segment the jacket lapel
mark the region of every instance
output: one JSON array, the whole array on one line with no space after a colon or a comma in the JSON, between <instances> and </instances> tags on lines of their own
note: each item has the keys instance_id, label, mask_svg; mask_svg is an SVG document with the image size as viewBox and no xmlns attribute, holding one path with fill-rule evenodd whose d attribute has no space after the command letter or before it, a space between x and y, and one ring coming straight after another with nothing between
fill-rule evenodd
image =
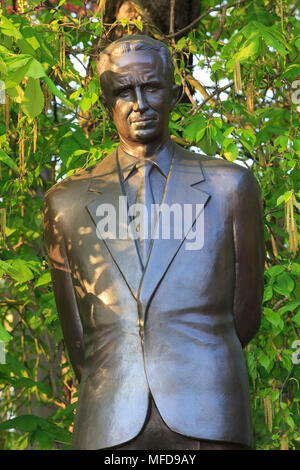
<instances>
[{"instance_id":1,"label":"jacket lapel","mask_svg":"<svg viewBox=\"0 0 300 470\"><path fill-rule=\"evenodd\" d=\"M178 204L183 209L185 204L191 204L194 209L198 206L198 210L193 211L193 215L190 219L190 223L181 230L182 236L179 238L173 238L172 228L170 234L170 239L165 239L161 237L154 240L143 277L142 278L138 295L143 305L147 305L152 298L159 284L175 257L191 229L210 198L210 195L200 189L199 184L205 180L199 158L188 152L176 145L175 150L174 161L165 195L164 204L170 208L174 204ZM162 214L160 214L160 221L162 225Z\"/></svg>"},{"instance_id":2,"label":"jacket lapel","mask_svg":"<svg viewBox=\"0 0 300 470\"><path fill-rule=\"evenodd\" d=\"M86 207L96 227L104 213L100 214L99 208L113 210L115 215L115 220L110 220L112 229L116 225L116 237L112 236L107 238L97 230L97 236L102 239L116 264L134 297L136 297L142 273L141 266L137 254L134 241L131 237L127 235L127 207L125 203L121 189L118 170L116 162L116 151L107 157L96 167L89 184L88 191L97 195ZM119 220L123 221L121 228L119 225ZM119 237L120 233L121 229L121 238Z\"/></svg>"},{"instance_id":3,"label":"jacket lapel","mask_svg":"<svg viewBox=\"0 0 300 470\"><path fill-rule=\"evenodd\" d=\"M194 211L190 224L185 226L181 238L174 238L171 225L170 239L156 238L153 243L146 267L143 274L138 257L134 240L129 236L125 238L119 238L118 231L115 238L102 238L98 231L98 237L102 239L134 297L139 298L144 305L148 304L183 243L209 199L210 195L200 189L201 182L205 180L199 158L175 145L174 163L171 170L164 200L164 204L170 208L173 204L178 204L183 208L185 204L191 204L194 208L198 205L198 212ZM114 208L116 216L116 226L119 228L120 199L123 195L121 191L115 150L111 155L105 158L95 169L91 177L88 191L97 195L86 207L96 227L101 218L98 211L99 206L105 204ZM120 218L126 226L126 232L128 220L126 212L126 217Z\"/></svg>"}]
</instances>

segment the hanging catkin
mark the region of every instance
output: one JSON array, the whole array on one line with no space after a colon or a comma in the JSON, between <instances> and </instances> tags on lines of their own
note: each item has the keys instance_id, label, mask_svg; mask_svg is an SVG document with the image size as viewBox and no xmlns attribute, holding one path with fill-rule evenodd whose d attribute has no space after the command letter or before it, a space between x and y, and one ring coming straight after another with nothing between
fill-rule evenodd
<instances>
[{"instance_id":1,"label":"hanging catkin","mask_svg":"<svg viewBox=\"0 0 300 470\"><path fill-rule=\"evenodd\" d=\"M36 151L37 134L37 121L36 117L34 121L33 132L33 153L37 152Z\"/></svg>"},{"instance_id":2,"label":"hanging catkin","mask_svg":"<svg viewBox=\"0 0 300 470\"><path fill-rule=\"evenodd\" d=\"M99 0L99 4L100 10L104 11L103 12L103 13L105 12L105 8L106 0Z\"/></svg>"},{"instance_id":3,"label":"hanging catkin","mask_svg":"<svg viewBox=\"0 0 300 470\"><path fill-rule=\"evenodd\" d=\"M19 146L19 155L20 173L20 177L22 178L25 172L25 150L24 133L23 128L20 129Z\"/></svg>"},{"instance_id":4,"label":"hanging catkin","mask_svg":"<svg viewBox=\"0 0 300 470\"><path fill-rule=\"evenodd\" d=\"M297 254L298 246L298 239L297 226L296 221L294 215L294 207L297 207L297 202L294 194L293 192L291 196L288 200L285 205L285 220L286 230L289 235L289 252L294 254L293 255Z\"/></svg>"},{"instance_id":5,"label":"hanging catkin","mask_svg":"<svg viewBox=\"0 0 300 470\"><path fill-rule=\"evenodd\" d=\"M63 70L65 70L65 38L63 34L60 37L60 68Z\"/></svg>"},{"instance_id":6,"label":"hanging catkin","mask_svg":"<svg viewBox=\"0 0 300 470\"><path fill-rule=\"evenodd\" d=\"M281 439L280 444L281 442L280 449L281 450L289 450L288 441L288 439L286 435L284 435Z\"/></svg>"},{"instance_id":7,"label":"hanging catkin","mask_svg":"<svg viewBox=\"0 0 300 470\"><path fill-rule=\"evenodd\" d=\"M20 14L24 13L24 0L18 0L18 9L19 13L22 13Z\"/></svg>"},{"instance_id":8,"label":"hanging catkin","mask_svg":"<svg viewBox=\"0 0 300 470\"><path fill-rule=\"evenodd\" d=\"M274 257L278 257L278 252L276 242L274 237L270 229L269 228L268 226L267 229L267 230L270 235L270 237L272 248L273 253Z\"/></svg>"},{"instance_id":9,"label":"hanging catkin","mask_svg":"<svg viewBox=\"0 0 300 470\"><path fill-rule=\"evenodd\" d=\"M18 116L18 126L19 128L21 117L22 119L22 110L21 103L19 103Z\"/></svg>"},{"instance_id":10,"label":"hanging catkin","mask_svg":"<svg viewBox=\"0 0 300 470\"><path fill-rule=\"evenodd\" d=\"M0 211L0 234L3 239L5 239L6 227L6 210L5 208L1 208Z\"/></svg>"},{"instance_id":11,"label":"hanging catkin","mask_svg":"<svg viewBox=\"0 0 300 470\"><path fill-rule=\"evenodd\" d=\"M278 17L279 16L281 20L281 28L283 35L284 33L284 29L285 13L287 10L287 1L285 0L277 0L275 6L275 11Z\"/></svg>"},{"instance_id":12,"label":"hanging catkin","mask_svg":"<svg viewBox=\"0 0 300 470\"><path fill-rule=\"evenodd\" d=\"M241 71L240 66L240 62L237 60L235 60L234 67L234 82L235 92L238 93L242 90Z\"/></svg>"},{"instance_id":13,"label":"hanging catkin","mask_svg":"<svg viewBox=\"0 0 300 470\"><path fill-rule=\"evenodd\" d=\"M248 85L246 93L247 99L247 109L249 113L249 114L253 115L254 111L254 93L253 95L254 86L253 81L250 81Z\"/></svg>"},{"instance_id":14,"label":"hanging catkin","mask_svg":"<svg viewBox=\"0 0 300 470\"><path fill-rule=\"evenodd\" d=\"M6 93L5 110L5 119L6 133L10 132L9 131L9 122L10 118L9 103L9 97Z\"/></svg>"},{"instance_id":15,"label":"hanging catkin","mask_svg":"<svg viewBox=\"0 0 300 470\"><path fill-rule=\"evenodd\" d=\"M272 408L271 399L270 395L267 395L264 399L265 418L265 421L268 426L268 429L271 434L272 430Z\"/></svg>"},{"instance_id":16,"label":"hanging catkin","mask_svg":"<svg viewBox=\"0 0 300 470\"><path fill-rule=\"evenodd\" d=\"M43 111L46 115L47 114L47 110L50 108L51 102L51 94L47 85L45 81L42 85L42 91L44 95L44 106Z\"/></svg>"}]
</instances>

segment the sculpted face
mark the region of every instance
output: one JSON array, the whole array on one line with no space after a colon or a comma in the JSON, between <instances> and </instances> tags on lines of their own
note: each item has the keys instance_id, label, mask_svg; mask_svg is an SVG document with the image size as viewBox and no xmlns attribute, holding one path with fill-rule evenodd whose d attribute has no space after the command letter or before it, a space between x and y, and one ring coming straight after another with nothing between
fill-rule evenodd
<instances>
[{"instance_id":1,"label":"sculpted face","mask_svg":"<svg viewBox=\"0 0 300 470\"><path fill-rule=\"evenodd\" d=\"M168 129L169 115L176 102L178 87L174 85L164 69L163 59L157 51L131 51L118 56L114 56L109 70L105 71L105 85L104 89L106 101L106 105L110 112L117 128L121 140L127 143L145 143L165 140L168 135Z\"/></svg>"}]
</instances>

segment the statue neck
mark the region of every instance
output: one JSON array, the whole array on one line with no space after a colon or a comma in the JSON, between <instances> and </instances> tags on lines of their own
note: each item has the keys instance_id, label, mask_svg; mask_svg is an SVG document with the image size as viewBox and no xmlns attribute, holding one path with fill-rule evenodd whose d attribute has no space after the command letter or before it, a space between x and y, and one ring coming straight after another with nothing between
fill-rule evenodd
<instances>
[{"instance_id":1,"label":"statue neck","mask_svg":"<svg viewBox=\"0 0 300 470\"><path fill-rule=\"evenodd\" d=\"M132 142L128 143L120 139L120 148L128 154L138 158L150 158L157 155L159 153L172 142L171 141L169 134L164 141L156 142L150 142L145 144L138 142Z\"/></svg>"}]
</instances>

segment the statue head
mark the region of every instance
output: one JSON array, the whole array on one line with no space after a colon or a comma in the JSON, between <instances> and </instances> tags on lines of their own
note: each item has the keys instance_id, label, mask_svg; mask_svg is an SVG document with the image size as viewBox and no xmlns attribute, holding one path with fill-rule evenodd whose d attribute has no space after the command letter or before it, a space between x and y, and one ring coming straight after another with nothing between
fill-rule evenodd
<instances>
[{"instance_id":1,"label":"statue head","mask_svg":"<svg viewBox=\"0 0 300 470\"><path fill-rule=\"evenodd\" d=\"M165 140L168 135L168 129L169 115L177 100L179 87L174 84L173 64L170 52L164 44L147 36L127 36L112 43L101 53L97 65L97 71L103 93L102 102L110 116L114 120L121 140L129 144L135 142L146 143Z\"/></svg>"}]
</instances>

